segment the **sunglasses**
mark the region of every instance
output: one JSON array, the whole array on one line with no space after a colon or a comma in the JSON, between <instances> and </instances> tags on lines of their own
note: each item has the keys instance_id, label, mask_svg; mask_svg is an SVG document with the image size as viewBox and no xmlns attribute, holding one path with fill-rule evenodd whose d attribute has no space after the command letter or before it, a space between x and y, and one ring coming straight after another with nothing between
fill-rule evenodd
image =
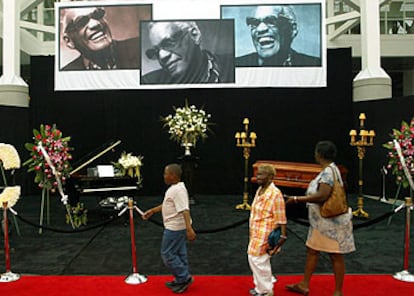
<instances>
[{"instance_id":1,"label":"sunglasses","mask_svg":"<svg viewBox=\"0 0 414 296\"><path fill-rule=\"evenodd\" d=\"M92 19L97 20L101 20L105 15L105 10L101 8L96 8L94 11L86 15L81 16L76 18L70 22L68 24L65 29L66 34L67 33L72 33L78 31L87 25L91 18Z\"/></svg>"},{"instance_id":2,"label":"sunglasses","mask_svg":"<svg viewBox=\"0 0 414 296\"><path fill-rule=\"evenodd\" d=\"M173 51L180 47L183 39L189 32L190 31L178 31L169 38L165 39L158 45L146 50L146 56L150 59L154 60L158 58L159 56L159 52L161 49L167 51Z\"/></svg>"},{"instance_id":3,"label":"sunglasses","mask_svg":"<svg viewBox=\"0 0 414 296\"><path fill-rule=\"evenodd\" d=\"M269 27L276 27L281 25L283 21L282 19L275 16L266 16L265 18L261 18L247 17L246 20L246 24L252 28L256 28L262 23Z\"/></svg>"}]
</instances>

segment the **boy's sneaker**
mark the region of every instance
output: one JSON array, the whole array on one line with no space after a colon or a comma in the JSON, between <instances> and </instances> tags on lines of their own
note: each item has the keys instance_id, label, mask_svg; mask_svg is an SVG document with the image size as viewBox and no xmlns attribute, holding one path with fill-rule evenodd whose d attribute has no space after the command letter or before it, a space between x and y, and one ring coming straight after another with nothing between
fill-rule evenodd
<instances>
[{"instance_id":1,"label":"boy's sneaker","mask_svg":"<svg viewBox=\"0 0 414 296\"><path fill-rule=\"evenodd\" d=\"M253 288L249 290L249 294L255 296L273 296L273 293L272 292L263 294L257 292L255 288Z\"/></svg>"},{"instance_id":2,"label":"boy's sneaker","mask_svg":"<svg viewBox=\"0 0 414 296\"><path fill-rule=\"evenodd\" d=\"M193 277L190 277L186 282L179 284L180 283L175 283L175 285L172 289L173 292L179 294L185 292L188 288L193 282L194 281Z\"/></svg>"},{"instance_id":3,"label":"boy's sneaker","mask_svg":"<svg viewBox=\"0 0 414 296\"><path fill-rule=\"evenodd\" d=\"M170 289L172 289L178 285L179 285L174 279L173 281L167 282L165 282L166 287Z\"/></svg>"}]
</instances>

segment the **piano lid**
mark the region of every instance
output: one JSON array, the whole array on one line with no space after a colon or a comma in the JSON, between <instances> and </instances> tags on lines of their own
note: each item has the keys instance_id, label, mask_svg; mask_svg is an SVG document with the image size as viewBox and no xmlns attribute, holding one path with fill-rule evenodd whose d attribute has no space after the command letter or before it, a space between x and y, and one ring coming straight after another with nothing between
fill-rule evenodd
<instances>
[{"instance_id":1,"label":"piano lid","mask_svg":"<svg viewBox=\"0 0 414 296\"><path fill-rule=\"evenodd\" d=\"M88 156L92 156L85 161L75 168L69 173L71 176L85 167L112 149L120 144L121 144L121 140L116 140L118 141L111 141L106 143L97 149L93 152L89 153ZM99 153L95 151L99 149ZM87 157L83 157L84 160Z\"/></svg>"}]
</instances>

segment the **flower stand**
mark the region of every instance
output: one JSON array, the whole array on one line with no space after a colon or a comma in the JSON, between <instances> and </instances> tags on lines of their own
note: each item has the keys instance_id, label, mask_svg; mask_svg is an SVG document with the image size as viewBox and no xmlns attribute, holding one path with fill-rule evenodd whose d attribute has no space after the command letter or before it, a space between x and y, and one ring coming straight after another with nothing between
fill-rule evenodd
<instances>
[{"instance_id":1,"label":"flower stand","mask_svg":"<svg viewBox=\"0 0 414 296\"><path fill-rule=\"evenodd\" d=\"M46 221L49 226L50 224L50 190L45 188L42 188L42 194L41 201L40 214L39 225L42 226L43 226L44 218L45 202L46 204ZM43 230L43 229L41 226L39 229L39 234L42 234Z\"/></svg>"}]
</instances>

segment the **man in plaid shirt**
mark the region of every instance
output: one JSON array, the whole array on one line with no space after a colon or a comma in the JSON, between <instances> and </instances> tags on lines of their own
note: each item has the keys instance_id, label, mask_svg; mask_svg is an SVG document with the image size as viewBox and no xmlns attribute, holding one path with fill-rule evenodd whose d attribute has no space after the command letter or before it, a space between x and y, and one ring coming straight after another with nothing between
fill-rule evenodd
<instances>
[{"instance_id":1,"label":"man in plaid shirt","mask_svg":"<svg viewBox=\"0 0 414 296\"><path fill-rule=\"evenodd\" d=\"M287 221L285 211L285 204L282 193L273 183L273 178L275 174L275 170L273 166L269 165L263 165L258 168L257 177L257 182L259 186L253 201L250 215L249 226L249 243L247 252L249 264L252 271L255 287L249 291L251 295L262 296L272 296L273 292L272 273L270 259L273 254L280 252L281 247L287 239L286 232L286 225ZM280 227L281 233L280 239L273 249L269 249L268 237L272 230Z\"/></svg>"}]
</instances>

